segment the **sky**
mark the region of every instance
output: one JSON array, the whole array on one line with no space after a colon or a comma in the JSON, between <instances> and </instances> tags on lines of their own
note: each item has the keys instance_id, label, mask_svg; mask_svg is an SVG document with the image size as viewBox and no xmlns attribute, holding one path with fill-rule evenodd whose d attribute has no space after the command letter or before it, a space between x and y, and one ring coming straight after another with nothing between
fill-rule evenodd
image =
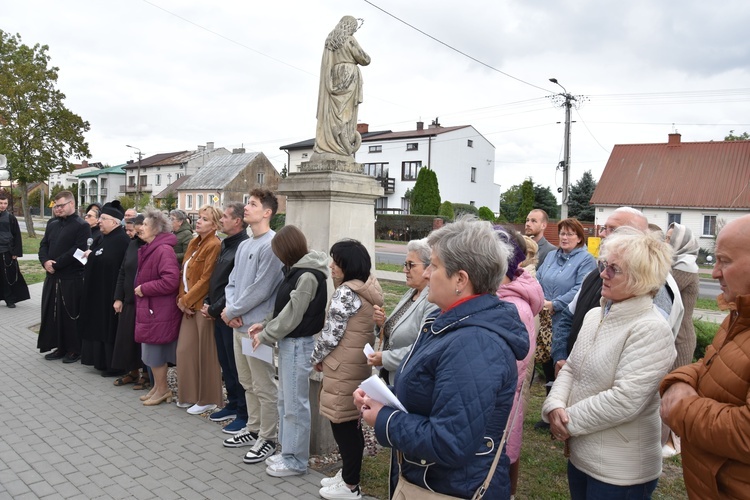
<instances>
[{"instance_id":1,"label":"sky","mask_svg":"<svg viewBox=\"0 0 750 500\"><path fill-rule=\"evenodd\" d=\"M732 130L739 134L750 129L750 7L745 0L726 0L719 5L697 0L633 0L626 2L591 0L472 0L436 2L429 0L275 0L271 2L172 0L1 0L0 30L20 34L25 45L48 44L51 64L59 68L58 88L66 95L66 107L89 122L90 161L114 165L138 158L134 145L145 155L194 149L211 140L217 146L263 152L280 171L288 158L278 147L314 137L320 61L325 38L344 14L365 19L355 37L373 61L362 69L365 91L358 118L373 130L414 131L417 121L438 121L442 126L471 125L495 146L495 181L503 191L529 177L557 194L563 174L555 168L563 158L564 111L555 95L565 91L548 80L554 77L578 102L572 113L570 165L571 185L588 169L598 179L615 144L666 143L669 133L679 131L684 142L721 140Z\"/></svg>"}]
</instances>

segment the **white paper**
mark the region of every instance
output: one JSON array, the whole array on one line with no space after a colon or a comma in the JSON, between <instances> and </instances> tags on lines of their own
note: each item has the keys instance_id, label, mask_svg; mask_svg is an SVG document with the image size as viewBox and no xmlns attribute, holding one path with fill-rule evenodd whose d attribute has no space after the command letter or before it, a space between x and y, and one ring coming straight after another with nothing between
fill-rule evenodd
<instances>
[{"instance_id":1,"label":"white paper","mask_svg":"<svg viewBox=\"0 0 750 500\"><path fill-rule=\"evenodd\" d=\"M362 382L359 387L372 399L382 404L407 412L405 408L395 395L390 390L383 380L378 375L373 375Z\"/></svg>"},{"instance_id":2,"label":"white paper","mask_svg":"<svg viewBox=\"0 0 750 500\"><path fill-rule=\"evenodd\" d=\"M84 265L86 265L87 261L87 257L84 257L85 252L80 249L76 249L76 250L73 256L78 260Z\"/></svg>"},{"instance_id":3,"label":"white paper","mask_svg":"<svg viewBox=\"0 0 750 500\"><path fill-rule=\"evenodd\" d=\"M242 350L243 354L249 356L257 358L270 364L273 364L273 348L262 343L253 351L252 340L248 337L242 337Z\"/></svg>"},{"instance_id":4,"label":"white paper","mask_svg":"<svg viewBox=\"0 0 750 500\"><path fill-rule=\"evenodd\" d=\"M371 345L369 344L365 344L363 351L365 355L368 359L370 355L375 353L375 351ZM378 368L382 368L382 364L375 367Z\"/></svg>"}]
</instances>

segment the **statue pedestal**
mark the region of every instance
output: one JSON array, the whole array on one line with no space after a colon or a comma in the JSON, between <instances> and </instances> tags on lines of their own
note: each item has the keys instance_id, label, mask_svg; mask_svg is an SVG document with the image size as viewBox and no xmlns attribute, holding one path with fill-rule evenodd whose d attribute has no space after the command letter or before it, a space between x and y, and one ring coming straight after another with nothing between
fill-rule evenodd
<instances>
[{"instance_id":1,"label":"statue pedestal","mask_svg":"<svg viewBox=\"0 0 750 500\"><path fill-rule=\"evenodd\" d=\"M383 195L383 189L376 178L352 171L339 171L323 170L323 162L307 165L304 171L291 174L279 184L277 192L287 197L287 203L285 223L299 227L306 236L309 248L329 253L330 247L340 239L349 238L359 240L369 251L374 269L375 260L374 245L375 236L374 231L374 201ZM336 447L332 434L329 420L319 414L319 394L322 374L314 371L310 380L311 432L311 453L316 455L328 453ZM329 297L332 292L332 283L329 279Z\"/></svg>"}]
</instances>

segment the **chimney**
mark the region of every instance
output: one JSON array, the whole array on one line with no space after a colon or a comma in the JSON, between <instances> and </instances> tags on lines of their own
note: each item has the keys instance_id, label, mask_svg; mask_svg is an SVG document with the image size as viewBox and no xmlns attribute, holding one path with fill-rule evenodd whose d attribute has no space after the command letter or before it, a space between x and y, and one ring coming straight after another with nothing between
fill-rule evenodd
<instances>
[{"instance_id":1,"label":"chimney","mask_svg":"<svg viewBox=\"0 0 750 500\"><path fill-rule=\"evenodd\" d=\"M214 142L211 141L206 143L206 148L209 152L210 151L214 150Z\"/></svg>"},{"instance_id":2,"label":"chimney","mask_svg":"<svg viewBox=\"0 0 750 500\"><path fill-rule=\"evenodd\" d=\"M675 146L679 146L681 143L681 134L677 133L672 133L668 135L668 143L667 145L671 147Z\"/></svg>"},{"instance_id":3,"label":"chimney","mask_svg":"<svg viewBox=\"0 0 750 500\"><path fill-rule=\"evenodd\" d=\"M439 122L439 119L436 117L429 126L429 129L440 128L441 126Z\"/></svg>"},{"instance_id":4,"label":"chimney","mask_svg":"<svg viewBox=\"0 0 750 500\"><path fill-rule=\"evenodd\" d=\"M416 130L419 131L424 130L424 123L423 121L419 121L417 122L416 123Z\"/></svg>"},{"instance_id":5,"label":"chimney","mask_svg":"<svg viewBox=\"0 0 750 500\"><path fill-rule=\"evenodd\" d=\"M198 145L197 147L197 151L200 152L204 152L206 148L204 145Z\"/></svg>"},{"instance_id":6,"label":"chimney","mask_svg":"<svg viewBox=\"0 0 750 500\"><path fill-rule=\"evenodd\" d=\"M245 149L246 148L234 148L232 152L232 154L243 154L246 152Z\"/></svg>"},{"instance_id":7,"label":"chimney","mask_svg":"<svg viewBox=\"0 0 750 500\"><path fill-rule=\"evenodd\" d=\"M88 161L86 160L82 160L81 166L82 168L86 168L90 165L88 165Z\"/></svg>"},{"instance_id":8,"label":"chimney","mask_svg":"<svg viewBox=\"0 0 750 500\"><path fill-rule=\"evenodd\" d=\"M357 130L360 134L364 134L368 133L369 129L369 124L365 123L358 123L357 126Z\"/></svg>"}]
</instances>

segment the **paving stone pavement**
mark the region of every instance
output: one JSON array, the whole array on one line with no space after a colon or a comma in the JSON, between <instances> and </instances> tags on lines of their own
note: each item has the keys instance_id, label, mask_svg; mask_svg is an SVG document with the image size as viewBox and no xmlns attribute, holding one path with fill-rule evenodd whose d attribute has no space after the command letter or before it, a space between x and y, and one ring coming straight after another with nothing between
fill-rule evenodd
<instances>
[{"instance_id":1,"label":"paving stone pavement","mask_svg":"<svg viewBox=\"0 0 750 500\"><path fill-rule=\"evenodd\" d=\"M242 459L248 448L230 449L222 447L222 440L229 436L220 431L220 425L178 409L174 403L145 408L137 398L144 392L132 390L132 386L114 387L112 378L104 378L92 367L45 360L36 348L36 334L28 329L40 321L41 283L30 287L32 298L10 309L0 302L0 407L4 413L0 420L0 499L92 499L96 498L163 499L239 498L292 500L318 498L319 482L323 475L314 471L304 476L274 478L265 474L265 464L243 464Z\"/></svg>"}]
</instances>

